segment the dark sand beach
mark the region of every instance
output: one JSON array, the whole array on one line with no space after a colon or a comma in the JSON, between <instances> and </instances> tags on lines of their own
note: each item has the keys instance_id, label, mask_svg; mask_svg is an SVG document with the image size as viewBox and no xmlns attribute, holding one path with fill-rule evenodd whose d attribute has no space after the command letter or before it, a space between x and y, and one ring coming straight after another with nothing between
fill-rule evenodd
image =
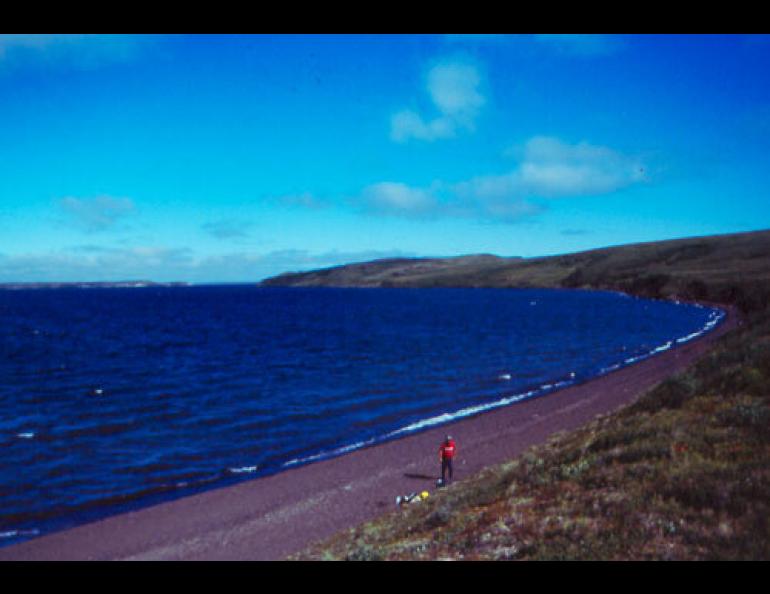
<instances>
[{"instance_id":1,"label":"dark sand beach","mask_svg":"<svg viewBox=\"0 0 770 594\"><path fill-rule=\"evenodd\" d=\"M543 443L551 434L581 426L596 417L628 404L667 377L687 367L707 351L714 341L738 324L736 312L729 308L726 320L711 333L653 357L591 381L538 398L514 404L424 432L274 475L211 491L113 517L0 549L0 560L279 560L314 542L387 512L397 512L395 496L425 489L433 493L439 470L437 450L443 436L450 432L458 441L458 456L455 467L455 481L462 481L485 467L517 456L532 445Z\"/></svg>"}]
</instances>

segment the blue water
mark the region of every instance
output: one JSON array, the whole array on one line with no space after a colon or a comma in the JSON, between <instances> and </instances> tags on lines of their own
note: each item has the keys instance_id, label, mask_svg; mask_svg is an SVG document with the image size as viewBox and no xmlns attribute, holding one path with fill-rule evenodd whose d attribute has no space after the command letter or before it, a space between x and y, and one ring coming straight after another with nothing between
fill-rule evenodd
<instances>
[{"instance_id":1,"label":"blue water","mask_svg":"<svg viewBox=\"0 0 770 594\"><path fill-rule=\"evenodd\" d=\"M698 306L636 299L615 293L550 290L452 289L293 289L246 286L204 286L107 289L0 290L0 546L120 511L275 472L531 397L538 397L677 346L713 328L722 317L721 311Z\"/></svg>"}]
</instances>

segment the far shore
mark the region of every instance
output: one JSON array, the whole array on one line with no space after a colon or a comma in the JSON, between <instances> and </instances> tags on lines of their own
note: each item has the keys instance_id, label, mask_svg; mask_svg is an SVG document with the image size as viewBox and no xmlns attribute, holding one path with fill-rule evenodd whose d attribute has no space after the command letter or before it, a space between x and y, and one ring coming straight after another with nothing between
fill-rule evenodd
<instances>
[{"instance_id":1,"label":"far shore","mask_svg":"<svg viewBox=\"0 0 770 594\"><path fill-rule=\"evenodd\" d=\"M397 495L426 490L435 495L435 482L439 473L437 450L442 438L449 432L458 442L455 481L467 480L484 468L514 458L533 445L542 444L555 433L573 429L628 404L671 375L686 368L703 355L718 338L739 325L738 314L733 307L719 306L728 313L723 322L709 333L657 355L584 383L395 440L262 478L214 490L105 519L0 549L0 560L279 560L299 551L312 543L386 513L400 513L394 502Z\"/></svg>"}]
</instances>

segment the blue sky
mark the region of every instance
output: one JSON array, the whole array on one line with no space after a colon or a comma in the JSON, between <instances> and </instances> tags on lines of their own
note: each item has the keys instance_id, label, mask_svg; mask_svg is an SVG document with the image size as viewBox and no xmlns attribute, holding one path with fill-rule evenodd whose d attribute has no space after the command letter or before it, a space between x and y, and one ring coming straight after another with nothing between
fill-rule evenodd
<instances>
[{"instance_id":1,"label":"blue sky","mask_svg":"<svg viewBox=\"0 0 770 594\"><path fill-rule=\"evenodd\" d=\"M391 256L447 256L472 253L539 256L634 242L770 228L770 38L764 36L442 35L368 36L0 35L0 282L149 279L158 281L251 282L277 273Z\"/></svg>"}]
</instances>

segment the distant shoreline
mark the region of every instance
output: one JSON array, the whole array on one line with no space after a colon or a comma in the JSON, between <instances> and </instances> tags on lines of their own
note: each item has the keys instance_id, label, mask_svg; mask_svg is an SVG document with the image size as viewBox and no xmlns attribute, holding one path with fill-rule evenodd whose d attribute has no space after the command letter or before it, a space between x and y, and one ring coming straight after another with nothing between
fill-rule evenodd
<instances>
[{"instance_id":1,"label":"distant shoreline","mask_svg":"<svg viewBox=\"0 0 770 594\"><path fill-rule=\"evenodd\" d=\"M178 287L191 286L191 283L181 282L127 281L118 281L116 282L33 282L11 283L0 283L0 289L5 290L46 289L75 288L91 289L98 288L134 288L157 287Z\"/></svg>"}]
</instances>

